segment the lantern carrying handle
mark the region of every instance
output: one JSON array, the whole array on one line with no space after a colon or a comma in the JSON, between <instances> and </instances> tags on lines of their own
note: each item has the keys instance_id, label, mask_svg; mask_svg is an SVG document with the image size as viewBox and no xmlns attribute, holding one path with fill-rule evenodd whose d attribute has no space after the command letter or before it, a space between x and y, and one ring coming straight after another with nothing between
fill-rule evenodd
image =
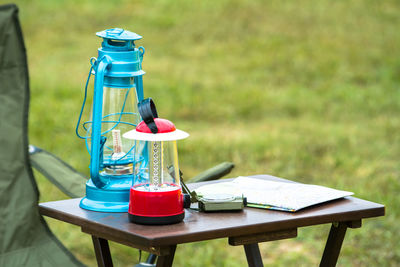
<instances>
[{"instance_id":1,"label":"lantern carrying handle","mask_svg":"<svg viewBox=\"0 0 400 267\"><path fill-rule=\"evenodd\" d=\"M103 161L102 157L103 157L102 149L104 144L106 140L101 134L102 114L103 92L104 74L106 70L111 64L111 60L108 56L104 56L98 60L95 65L95 74L93 104L92 130L91 143L90 175L93 183L97 188L101 188L105 187L108 183L108 181L101 181L99 173L100 169L100 165Z\"/></svg>"},{"instance_id":2,"label":"lantern carrying handle","mask_svg":"<svg viewBox=\"0 0 400 267\"><path fill-rule=\"evenodd\" d=\"M150 98L148 98L141 100L138 104L138 109L141 116L143 120L149 128L153 134L154 134L158 133L158 129L156 124L154 121L155 118L158 118L158 115L154 101Z\"/></svg>"},{"instance_id":3,"label":"lantern carrying handle","mask_svg":"<svg viewBox=\"0 0 400 267\"><path fill-rule=\"evenodd\" d=\"M141 61L143 61L143 57L145 52L145 48L142 46L141 46L138 48L140 52L139 55Z\"/></svg>"}]
</instances>

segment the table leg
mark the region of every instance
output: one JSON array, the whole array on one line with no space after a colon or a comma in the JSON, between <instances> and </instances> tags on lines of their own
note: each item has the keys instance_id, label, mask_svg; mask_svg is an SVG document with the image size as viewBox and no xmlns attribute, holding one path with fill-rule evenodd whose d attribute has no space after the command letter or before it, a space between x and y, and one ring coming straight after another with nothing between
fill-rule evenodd
<instances>
[{"instance_id":1,"label":"table leg","mask_svg":"<svg viewBox=\"0 0 400 267\"><path fill-rule=\"evenodd\" d=\"M112 267L113 265L109 247L108 241L105 239L97 237L92 235L92 239L94 247L97 263L99 267Z\"/></svg>"},{"instance_id":2,"label":"table leg","mask_svg":"<svg viewBox=\"0 0 400 267\"><path fill-rule=\"evenodd\" d=\"M336 265L341 248L346 232L348 226L346 222L342 222L338 223L334 223L332 224L328 238L323 254L320 264L321 267L331 267L336 266Z\"/></svg>"},{"instance_id":3,"label":"table leg","mask_svg":"<svg viewBox=\"0 0 400 267\"><path fill-rule=\"evenodd\" d=\"M156 262L156 267L168 267L172 266L173 261L176 248L176 245L172 245L171 247L170 245L170 254L163 256L158 256L157 263Z\"/></svg>"},{"instance_id":4,"label":"table leg","mask_svg":"<svg viewBox=\"0 0 400 267\"><path fill-rule=\"evenodd\" d=\"M245 244L244 247L248 264L249 267L262 267L263 265L262 259L259 248L258 243L255 243L251 244Z\"/></svg>"}]
</instances>

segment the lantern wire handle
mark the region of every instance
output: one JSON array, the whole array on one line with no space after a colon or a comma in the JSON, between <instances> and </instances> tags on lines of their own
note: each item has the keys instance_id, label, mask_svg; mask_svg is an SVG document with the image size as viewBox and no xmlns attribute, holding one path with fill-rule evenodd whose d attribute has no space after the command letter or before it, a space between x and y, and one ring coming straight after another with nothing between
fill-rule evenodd
<instances>
[{"instance_id":1,"label":"lantern wire handle","mask_svg":"<svg viewBox=\"0 0 400 267\"><path fill-rule=\"evenodd\" d=\"M89 156L91 154L89 148L88 143L88 139L90 139L90 137L86 136L81 136L79 133L79 125L80 125L83 113L87 98L87 92L88 86L92 72L94 68L97 63L97 59L93 56L90 60L90 63L91 67L89 71L87 80L85 86L83 103L82 104L76 127L76 135L80 138L85 140L85 144L88 152L89 152ZM125 122L121 122L122 115L123 115L127 98L130 91L130 87L125 96L124 103L121 111L119 115L120 115L117 121L106 121L109 122L115 122L115 126L114 126L110 129L102 133L103 134L104 134L112 130L120 123L127 124L132 126L136 126L137 125L131 123ZM134 146L132 146L128 152L123 156L113 161L116 162L121 160L124 158L133 150ZM92 122L87 122L83 123L83 127L87 132L89 128L86 128L86 124L90 124ZM117 115L119 113L114 113L116 114L110 114L102 118L113 115ZM142 57L144 53L144 47L143 50L141 54ZM103 144L103 148L104 147L111 149L112 148L109 148Z\"/></svg>"},{"instance_id":2,"label":"lantern wire handle","mask_svg":"<svg viewBox=\"0 0 400 267\"><path fill-rule=\"evenodd\" d=\"M77 124L76 129L76 134L79 138L83 139L87 139L87 137L84 137L79 134L79 127L81 120L87 97L87 90L91 75L93 69L97 61L98 60L94 57L93 56L90 60L91 67L89 71L88 76L85 87L83 103L82 102L81 110L79 115Z\"/></svg>"},{"instance_id":3,"label":"lantern wire handle","mask_svg":"<svg viewBox=\"0 0 400 267\"><path fill-rule=\"evenodd\" d=\"M84 98L79 116L76 128L76 134L79 138L83 139L87 139L89 137L84 137L79 134L79 127L81 120L85 104L86 104L87 94L87 90L90 79L92 72L93 69L97 61L95 57L92 57L90 60L91 68L90 68L88 76L85 87L85 91ZM107 122L115 122L115 125L106 131L100 134L102 134L102 135L107 133L114 129L119 123L122 123L127 124L133 126L137 126L134 124L125 122L121 122L122 115L124 114L124 111L126 103L127 98L129 94L131 88L129 88L125 95L125 96L121 112L113 114L109 114L102 118L105 118L109 116L120 114L119 115L119 117L117 121L106 121ZM84 128L87 132L86 124L91 123L90 120L89 122L85 122L83 125Z\"/></svg>"}]
</instances>

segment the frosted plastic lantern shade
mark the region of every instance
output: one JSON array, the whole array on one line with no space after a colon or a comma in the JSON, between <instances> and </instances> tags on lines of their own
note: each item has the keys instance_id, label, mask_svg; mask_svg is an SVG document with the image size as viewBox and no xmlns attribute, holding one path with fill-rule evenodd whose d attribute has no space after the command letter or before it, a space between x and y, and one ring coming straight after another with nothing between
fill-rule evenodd
<instances>
[{"instance_id":1,"label":"frosted plastic lantern shade","mask_svg":"<svg viewBox=\"0 0 400 267\"><path fill-rule=\"evenodd\" d=\"M147 191L171 191L180 188L179 170L178 159L177 144L175 140L171 141L136 141L139 143L134 154L139 155L139 162L135 165L134 182L133 186L136 190Z\"/></svg>"}]
</instances>

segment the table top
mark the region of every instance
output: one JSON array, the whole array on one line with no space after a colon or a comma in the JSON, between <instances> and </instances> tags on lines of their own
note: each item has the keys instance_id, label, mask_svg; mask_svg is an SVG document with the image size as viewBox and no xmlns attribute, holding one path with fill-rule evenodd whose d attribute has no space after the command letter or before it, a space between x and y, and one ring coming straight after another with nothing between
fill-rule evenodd
<instances>
[{"instance_id":1,"label":"table top","mask_svg":"<svg viewBox=\"0 0 400 267\"><path fill-rule=\"evenodd\" d=\"M252 208L246 208L242 211L234 212L203 213L192 210L185 210L185 218L183 222L177 224L157 226L140 225L129 222L127 213L109 213L84 210L79 207L80 198L43 203L39 203L39 210L41 214L82 227L82 231L115 241L127 244L134 244L145 247L156 246L164 246L219 238L240 236L284 230L313 225L335 222L353 221L371 217L384 216L385 210L383 205L352 197L347 197L307 208L295 213ZM258 175L251 177L261 179L285 181L291 181L267 175ZM191 190L208 182L202 183L187 184ZM225 181L225 180L211 181L211 183Z\"/></svg>"}]
</instances>

